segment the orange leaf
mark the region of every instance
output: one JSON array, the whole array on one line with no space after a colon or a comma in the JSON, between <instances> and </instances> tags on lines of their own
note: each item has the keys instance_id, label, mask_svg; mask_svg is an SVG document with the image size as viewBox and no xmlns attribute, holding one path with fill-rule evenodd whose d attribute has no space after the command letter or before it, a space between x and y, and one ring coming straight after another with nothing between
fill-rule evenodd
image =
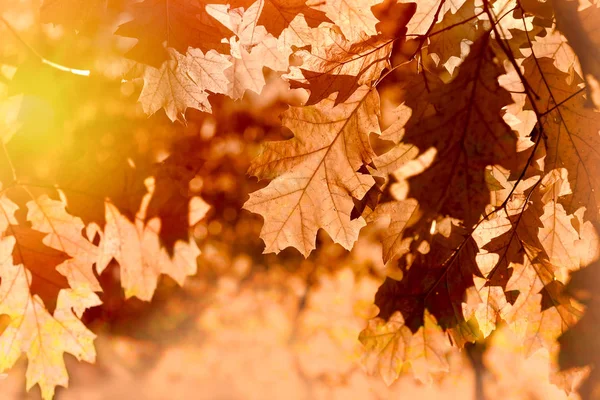
<instances>
[{"instance_id":1,"label":"orange leaf","mask_svg":"<svg viewBox=\"0 0 600 400\"><path fill-rule=\"evenodd\" d=\"M289 246L293 246L306 256L315 248L316 233L321 227L337 242L349 250L357 239L359 230L366 224L362 217L351 221L350 216L353 205L352 198L361 199L373 184L373 178L357 171L372 160L374 154L370 146L368 136L371 132L379 133L378 117L379 113L379 101L376 92L362 86L344 103L336 105L334 95L313 106L293 107L283 114L283 124L295 133L294 138L284 141L266 143L261 155L254 160L249 172L262 179L274 179L267 187L251 194L244 206L248 210L262 215L266 221L260 234L266 245L265 252L278 252Z\"/></svg>"}]
</instances>

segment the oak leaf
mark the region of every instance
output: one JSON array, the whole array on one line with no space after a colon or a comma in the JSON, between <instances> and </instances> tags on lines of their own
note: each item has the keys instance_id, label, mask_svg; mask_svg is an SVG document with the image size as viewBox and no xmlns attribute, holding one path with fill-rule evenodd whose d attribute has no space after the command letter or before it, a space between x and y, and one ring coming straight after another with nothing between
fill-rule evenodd
<instances>
[{"instance_id":1,"label":"oak leaf","mask_svg":"<svg viewBox=\"0 0 600 400\"><path fill-rule=\"evenodd\" d=\"M125 291L125 297L135 296L142 300L151 300L158 283L161 274L166 274L173 278L178 284L183 285L186 277L195 274L197 267L197 261L200 251L192 237L186 240L177 240L173 246L172 256L161 244L159 234L161 230L161 223L169 223L156 217L146 221L147 208L150 203L154 189L154 182L150 178L148 185L150 193L146 195L134 222L121 213L118 208L109 202L106 203L106 225L103 231L97 232L102 236L99 246L102 252L97 264L98 273L102 273L114 257L120 266L121 284ZM190 198L189 227L193 225L203 218L208 209L207 205L198 197Z\"/></svg>"},{"instance_id":2,"label":"oak leaf","mask_svg":"<svg viewBox=\"0 0 600 400\"><path fill-rule=\"evenodd\" d=\"M0 371L4 371L14 365L22 353L26 353L29 360L27 370L27 389L39 383L43 399L50 400L53 396L56 385L68 386L68 378L63 357L65 353L69 353L81 360L94 363L96 354L93 344L95 335L84 326L80 319L84 310L102 303L96 295L87 289L63 289L59 292L56 309L52 315L47 311L42 300L30 292L32 274L22 264L14 265L9 255L16 242L15 237L9 236L0 240L0 254L2 254L0 266L0 276L2 280L0 287L0 314L10 316L10 322L0 337Z\"/></svg>"},{"instance_id":3,"label":"oak leaf","mask_svg":"<svg viewBox=\"0 0 600 400\"><path fill-rule=\"evenodd\" d=\"M228 46L222 43L222 39L230 37L231 32L206 12L204 3L196 0L146 0L140 3L134 4L132 12L133 19L119 26L115 34L123 36L137 38L138 42L127 54L131 59L159 68L163 62L169 58L167 48L172 48L181 53L185 53L189 47L197 48L205 52L213 50L226 54Z\"/></svg>"},{"instance_id":4,"label":"oak leaf","mask_svg":"<svg viewBox=\"0 0 600 400\"><path fill-rule=\"evenodd\" d=\"M100 256L98 248L82 235L85 227L81 219L70 215L66 212L64 202L50 199L46 194L33 201L27 202L28 212L27 218L31 223L33 229L46 234L43 241L46 246L68 254L70 258L58 266L56 270L68 279L71 288L86 288L94 292L98 292L102 290L93 272L93 264L97 262Z\"/></svg>"},{"instance_id":5,"label":"oak leaf","mask_svg":"<svg viewBox=\"0 0 600 400\"><path fill-rule=\"evenodd\" d=\"M392 49L393 40L384 37L363 35L351 42L328 25L317 28L310 50L303 49L294 53L302 59L302 66L293 69L287 77L291 80L292 87L302 87L310 90L310 96L306 104L311 105L337 92L336 104L346 101L360 85L369 85L380 76L382 70L388 66L390 53Z\"/></svg>"},{"instance_id":6,"label":"oak leaf","mask_svg":"<svg viewBox=\"0 0 600 400\"><path fill-rule=\"evenodd\" d=\"M386 228L383 234L382 243L383 257L383 261L386 262L396 257L406 254L410 249L411 240L403 235L406 227L411 225L420 215L418 208L418 203L413 199L409 199L402 201L398 201L386 202L378 205L372 213L367 217L367 223L381 219L386 221Z\"/></svg>"},{"instance_id":7,"label":"oak leaf","mask_svg":"<svg viewBox=\"0 0 600 400\"><path fill-rule=\"evenodd\" d=\"M293 131L295 136L287 141L269 142L264 145L262 152L252 163L249 173L261 179L274 179L267 187L252 193L243 208L262 215L266 219L260 234L266 245L265 252L278 252L292 245L306 256L315 248L316 233L321 227L337 242L349 250L357 239L360 228L366 224L363 218L350 219L354 198L361 199L374 183L373 177L356 171L371 162L374 156L367 136L371 133L380 133L378 124L379 100L376 92L366 87L361 87L344 102L337 105L333 95L313 106L293 107L283 114L283 125Z\"/></svg>"},{"instance_id":8,"label":"oak leaf","mask_svg":"<svg viewBox=\"0 0 600 400\"><path fill-rule=\"evenodd\" d=\"M509 169L516 160L516 136L502 118L502 108L511 103L510 94L498 85L498 78L504 71L488 44L488 34L484 36L472 45L469 55L462 65L455 79L430 93L429 101L436 110L436 115L423 117L415 113L407 123L410 127L406 131L401 143L417 146L424 158L429 156L427 150L436 149L435 157L424 171L416 174L414 168L421 168L423 162L409 163L405 172L401 168L396 175L412 176L407 179L410 187L408 196L417 199L425 214L431 213L434 217L441 214L462 220L467 227L477 222L490 200L490 193L485 178L486 166L497 164Z\"/></svg>"},{"instance_id":9,"label":"oak leaf","mask_svg":"<svg viewBox=\"0 0 600 400\"><path fill-rule=\"evenodd\" d=\"M597 22L600 17L600 5L594 3L584 9L580 9L579 2L571 0L553 0L552 3L555 12L557 28L564 34L573 50L577 54L583 75L582 76L587 82L586 90L588 93L588 105L597 100L591 92L594 85L590 79L590 76L594 78L596 85L600 82L600 30L598 29Z\"/></svg>"},{"instance_id":10,"label":"oak leaf","mask_svg":"<svg viewBox=\"0 0 600 400\"><path fill-rule=\"evenodd\" d=\"M191 77L187 72L185 57L172 48L169 52L172 58L164 62L159 69L149 66L145 66L144 79L144 85L139 98L145 113L152 114L163 108L169 118L173 121L184 118L186 108L194 108L204 111L210 112L211 107L208 101L208 95ZM199 60L196 56L195 60Z\"/></svg>"},{"instance_id":11,"label":"oak leaf","mask_svg":"<svg viewBox=\"0 0 600 400\"><path fill-rule=\"evenodd\" d=\"M559 70L568 74L568 78L572 80L575 72L582 76L576 54L569 45L566 38L558 31L554 29L546 31L544 36L536 36L532 42L531 49L536 58L549 58L553 60L554 64Z\"/></svg>"},{"instance_id":12,"label":"oak leaf","mask_svg":"<svg viewBox=\"0 0 600 400\"><path fill-rule=\"evenodd\" d=\"M416 2L409 0L401 0L402 3L417 3L416 11L414 15L407 25L408 30L406 35L413 36L418 36L425 35L430 32L434 25L441 20L445 13L449 11L455 14L465 1L466 0L453 0L449 1L441 0L428 0Z\"/></svg>"},{"instance_id":13,"label":"oak leaf","mask_svg":"<svg viewBox=\"0 0 600 400\"><path fill-rule=\"evenodd\" d=\"M600 112L585 107L586 101L584 91L578 87L578 81L567 83L567 74L557 69L550 58L535 59L531 56L523 62L524 72L530 86L537 94L536 107L542 115L540 121L543 131L543 138L546 145L545 172L550 172L555 169L565 169L571 193L557 200L564 206L567 213L571 214L581 207L586 207L586 219L593 221L597 220L600 207L600 157L597 151L600 145Z\"/></svg>"},{"instance_id":14,"label":"oak leaf","mask_svg":"<svg viewBox=\"0 0 600 400\"><path fill-rule=\"evenodd\" d=\"M379 21L372 12L371 8L382 1L380 0L326 0L324 5L317 7L324 11L326 15L341 31L347 40L353 42L364 37L364 35L373 36L377 34L375 26Z\"/></svg>"},{"instance_id":15,"label":"oak leaf","mask_svg":"<svg viewBox=\"0 0 600 400\"><path fill-rule=\"evenodd\" d=\"M328 22L328 19L323 12L314 8L305 0L259 0L257 2L261 7L260 16L257 21L257 25L264 26L267 32L277 38L280 38L284 30L288 29L295 19L300 18L307 23L309 27L316 27L323 22Z\"/></svg>"},{"instance_id":16,"label":"oak leaf","mask_svg":"<svg viewBox=\"0 0 600 400\"><path fill-rule=\"evenodd\" d=\"M232 57L229 58L231 65L223 72L229 82L227 89L227 93L232 99L241 99L247 90L260 94L266 83L263 71L264 66L276 71L287 71L289 63L288 58L291 52L279 48L277 40L274 37L265 35L260 42L249 51L239 42L232 42Z\"/></svg>"},{"instance_id":17,"label":"oak leaf","mask_svg":"<svg viewBox=\"0 0 600 400\"><path fill-rule=\"evenodd\" d=\"M365 348L365 353L363 362L369 373L379 373L387 385L391 384L404 372L410 367L415 377L423 382L430 383L432 379L431 375L440 372L449 372L449 365L446 357L451 349L450 343L435 319L429 312L425 311L423 318L423 324L417 332L413 332L405 323L402 313L396 312L386 321L380 317L370 320L368 326L361 332L359 339Z\"/></svg>"},{"instance_id":18,"label":"oak leaf","mask_svg":"<svg viewBox=\"0 0 600 400\"><path fill-rule=\"evenodd\" d=\"M442 81L433 73L425 69L419 71L419 64L416 60L397 70L402 76L401 82L395 89L400 105L392 111L393 121L381 134L382 139L391 141L396 144L392 149L378 156L374 161L377 170L386 173L393 173L406 163L416 158L420 152L416 146L403 141L406 130L410 128L417 122L436 113L435 107L430 101L430 92L442 86Z\"/></svg>"},{"instance_id":19,"label":"oak leaf","mask_svg":"<svg viewBox=\"0 0 600 400\"><path fill-rule=\"evenodd\" d=\"M432 315L443 330L448 332L458 346L482 337L478 326L465 318L469 316L463 313L463 299L468 289L474 286L474 277L484 278L475 259L479 249L473 238L462 228L456 225L451 220L447 219L436 225L437 232L431 236L427 252L413 251L411 264L403 267L407 262L407 257L400 258L399 266L406 271L400 282L388 277L375 295L375 303L380 309L379 317L387 320L397 311L402 312L404 324L409 327L414 334L424 323L423 317L426 310Z\"/></svg>"},{"instance_id":20,"label":"oak leaf","mask_svg":"<svg viewBox=\"0 0 600 400\"><path fill-rule=\"evenodd\" d=\"M428 36L429 43L428 50L438 65L444 65L452 75L454 70L460 63L461 58L464 59L465 55L465 46L475 41L482 32L477 30L477 22L475 10L475 5L473 1L467 0L459 9L454 12L451 10L447 10L441 21L435 24Z\"/></svg>"},{"instance_id":21,"label":"oak leaf","mask_svg":"<svg viewBox=\"0 0 600 400\"><path fill-rule=\"evenodd\" d=\"M213 50L203 53L200 49L192 48L188 48L184 62L186 74L202 89L213 93L226 93L227 89L228 81L223 72L227 68L231 65L231 62L223 55Z\"/></svg>"},{"instance_id":22,"label":"oak leaf","mask_svg":"<svg viewBox=\"0 0 600 400\"><path fill-rule=\"evenodd\" d=\"M512 305L502 310L502 318L523 339L526 352L530 354L541 348L552 349L557 338L581 317L582 308L563 293L564 282L568 279L569 265L554 264L550 261L548 253L556 253L555 244L548 240L546 228L540 220L540 213L547 213L549 208L542 210L522 204L522 200L512 200L506 209L510 210L511 217L500 217L503 228L497 231L499 235L484 246L485 249L498 255L498 261L485 268L488 281L487 287L501 287ZM578 254L574 236L561 238L561 247L568 246L567 251L572 254ZM557 215L556 219L563 218L562 223L567 225L569 220L566 215ZM496 301L501 301L501 295L496 295Z\"/></svg>"}]
</instances>

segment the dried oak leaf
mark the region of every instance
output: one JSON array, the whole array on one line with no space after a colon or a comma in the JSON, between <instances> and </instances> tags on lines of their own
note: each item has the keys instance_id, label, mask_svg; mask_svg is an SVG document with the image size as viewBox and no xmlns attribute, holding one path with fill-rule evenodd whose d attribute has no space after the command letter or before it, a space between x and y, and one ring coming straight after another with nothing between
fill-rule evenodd
<instances>
[{"instance_id":1,"label":"dried oak leaf","mask_svg":"<svg viewBox=\"0 0 600 400\"><path fill-rule=\"evenodd\" d=\"M28 356L27 389L39 383L43 399L52 399L56 385L68 386L68 378L63 358L65 351L82 360L92 362L96 359L93 344L94 334L81 323L80 319L85 309L101 304L100 299L92 290L101 290L92 273L92 262L88 257L95 247L74 229L82 222L66 214L63 204L43 197L28 204L28 217L32 223L33 228L20 225L14 215L18 207L3 196L0 200L0 300L0 314L10 317L10 322L0 336L0 372L11 368L24 352Z\"/></svg>"},{"instance_id":2,"label":"dried oak leaf","mask_svg":"<svg viewBox=\"0 0 600 400\"><path fill-rule=\"evenodd\" d=\"M379 21L370 8L382 2L382 0L327 0L312 7L324 11L326 16L340 29L346 39L351 42L363 40L364 37L373 36L377 34L376 26Z\"/></svg>"},{"instance_id":3,"label":"dried oak leaf","mask_svg":"<svg viewBox=\"0 0 600 400\"><path fill-rule=\"evenodd\" d=\"M145 217L147 221L158 217L161 221L159 236L163 247L168 251L169 255L173 256L175 243L180 240L187 241L190 235L190 211L195 213L199 211L190 209L191 205L202 206L203 203L189 201L192 196L190 189L190 183L205 166L207 161L202 152L203 141L195 137L178 140L173 146L172 152L166 159L156 165L152 175L154 179L155 188L147 208ZM205 208L209 206L204 203Z\"/></svg>"},{"instance_id":4,"label":"dried oak leaf","mask_svg":"<svg viewBox=\"0 0 600 400\"><path fill-rule=\"evenodd\" d=\"M93 292L101 291L101 286L94 275L92 266L100 257L99 249L82 235L85 226L80 218L69 215L65 209L65 204L61 201L53 200L44 195L34 201L29 201L27 218L31 223L33 229L46 234L43 240L44 244L53 249L66 253L70 258L57 267L57 271L66 277L71 287L76 288L85 287Z\"/></svg>"},{"instance_id":5,"label":"dried oak leaf","mask_svg":"<svg viewBox=\"0 0 600 400\"><path fill-rule=\"evenodd\" d=\"M599 81L600 83L600 29L598 29L598 21L600 18L600 4L593 4L581 10L579 8L579 1L569 0L551 0L554 7L557 27L565 36L578 58L581 65L583 76L587 83L586 89L588 93L588 104L590 104L594 98L592 94L592 87L594 86L587 75L591 75L596 81L596 88Z\"/></svg>"},{"instance_id":6,"label":"dried oak leaf","mask_svg":"<svg viewBox=\"0 0 600 400\"><path fill-rule=\"evenodd\" d=\"M263 67L268 67L275 71L287 71L288 67L288 59L291 51L283 50L279 48L277 40L274 37L265 35L259 44L255 46L249 51L238 42L232 43L232 57L229 58L231 65L223 72L228 80L227 95L234 99L238 99L242 98L247 90L260 94L266 83L263 71Z\"/></svg>"},{"instance_id":7,"label":"dried oak leaf","mask_svg":"<svg viewBox=\"0 0 600 400\"><path fill-rule=\"evenodd\" d=\"M396 144L393 148L377 157L374 161L377 170L386 173L392 173L409 161L414 160L419 153L418 147L403 141L406 130L411 128L413 124L436 113L434 106L430 101L430 92L442 86L442 81L434 74L424 69L420 71L419 63L416 59L405 66L396 70L402 75L399 84L394 86L394 92L402 103L392 112L396 120L382 132L381 139L389 140Z\"/></svg>"},{"instance_id":8,"label":"dried oak leaf","mask_svg":"<svg viewBox=\"0 0 600 400\"><path fill-rule=\"evenodd\" d=\"M416 11L414 15L407 25L408 30L407 33L408 36L417 36L426 35L433 27L436 23L440 21L446 12L456 13L459 10L466 0L426 0L417 2L409 0L399 0L403 3L416 3Z\"/></svg>"},{"instance_id":9,"label":"dried oak leaf","mask_svg":"<svg viewBox=\"0 0 600 400\"><path fill-rule=\"evenodd\" d=\"M223 55L211 49L204 54L200 49L193 48L189 48L186 54L184 64L186 74L203 90L215 93L219 93L223 94L227 92L228 81L223 71L231 65L231 62Z\"/></svg>"},{"instance_id":10,"label":"dried oak leaf","mask_svg":"<svg viewBox=\"0 0 600 400\"><path fill-rule=\"evenodd\" d=\"M258 26L257 21L261 11L262 2L256 2L247 9L241 8L231 9L227 6L212 5L208 12L236 35L229 39L230 48L229 65L223 70L227 81L227 88L223 93L236 100L242 98L247 90L260 94L266 82L263 73L263 67L267 67L274 71L287 72L289 64L289 57L292 51L281 44L276 37L267 32L264 26Z\"/></svg>"},{"instance_id":11,"label":"dried oak leaf","mask_svg":"<svg viewBox=\"0 0 600 400\"><path fill-rule=\"evenodd\" d=\"M475 321L467 321L463 312L463 299L468 289L474 286L474 277L483 278L476 261L478 246L465 230L446 219L437 225L438 232L431 237L428 253L415 252L410 266L400 281L387 278L375 296L375 304L381 309L378 317L387 320L398 311L402 313L404 324L415 334L424 324L424 314L426 310L433 316L441 328L449 333L457 345L461 347L467 342L476 340L482 336ZM399 265L407 262L402 258Z\"/></svg>"},{"instance_id":12,"label":"dried oak leaf","mask_svg":"<svg viewBox=\"0 0 600 400\"><path fill-rule=\"evenodd\" d=\"M230 37L231 32L205 11L206 2L197 0L146 0L140 3L134 4L132 11L133 19L119 26L115 34L138 39L138 43L127 53L128 57L139 62L159 68L163 62L168 59L167 48L173 48L180 53L185 53L189 47L200 49L204 52L214 50L220 53L227 53L228 46L221 41Z\"/></svg>"},{"instance_id":13,"label":"dried oak leaf","mask_svg":"<svg viewBox=\"0 0 600 400\"><path fill-rule=\"evenodd\" d=\"M302 66L293 69L287 77L291 80L292 87L302 87L310 90L310 96L306 104L313 105L337 92L336 104L344 102L362 85L369 85L380 76L382 70L389 65L389 58L393 44L393 40L379 36L370 37L366 35L362 35L354 41L349 41L342 35L329 26L323 26L318 28L311 42L311 50L299 50L294 54L302 58Z\"/></svg>"},{"instance_id":14,"label":"dried oak leaf","mask_svg":"<svg viewBox=\"0 0 600 400\"><path fill-rule=\"evenodd\" d=\"M140 102L145 113L152 114L163 108L171 121L175 121L179 118L184 119L185 109L194 108L210 113L211 109L207 94L200 85L196 83L188 72L188 65L185 57L173 49L169 49L170 59L164 62L159 69L146 65L144 72L144 85L139 97ZM196 66L200 66L200 56L196 53L197 57L193 57ZM229 65L228 61L224 58L221 65ZM203 70L198 70L199 78L202 74ZM219 74L218 68L213 74Z\"/></svg>"},{"instance_id":15,"label":"dried oak leaf","mask_svg":"<svg viewBox=\"0 0 600 400\"><path fill-rule=\"evenodd\" d=\"M269 34L279 39L283 32L290 27L297 18L301 18L306 23L308 27L316 27L323 22L330 22L324 12L314 8L305 0L258 0L251 6L246 8L256 7L257 9L254 25L263 26ZM249 2L244 0L234 0L231 4L231 8L246 7Z\"/></svg>"},{"instance_id":16,"label":"dried oak leaf","mask_svg":"<svg viewBox=\"0 0 600 400\"><path fill-rule=\"evenodd\" d=\"M411 223L420 216L417 202L413 198L401 201L393 201L378 204L373 212L368 216L367 221L369 223L376 220L384 219L387 223L382 240L383 261L386 263L395 257L401 256L407 253L410 249L411 239L404 236L404 231L406 227L411 225Z\"/></svg>"},{"instance_id":17,"label":"dried oak leaf","mask_svg":"<svg viewBox=\"0 0 600 400\"><path fill-rule=\"evenodd\" d=\"M87 290L64 289L59 292L55 313L51 314L45 309L40 297L30 294L29 287L31 273L21 265L14 265L3 256L3 261L0 265L0 274L3 284L0 288L0 297L3 301L0 305L0 314L9 316L12 320L0 337L0 371L4 371L13 366L23 352L27 355L28 363L26 377L28 390L37 383L45 400L51 400L57 385L68 387L68 377L63 357L65 353L70 353L78 359L93 363L96 355L93 343L95 336L80 320L83 310L101 304L97 295ZM14 239L8 237L0 241L0 254L11 253L8 248L14 245Z\"/></svg>"},{"instance_id":18,"label":"dried oak leaf","mask_svg":"<svg viewBox=\"0 0 600 400\"><path fill-rule=\"evenodd\" d=\"M6 198L1 204L7 224L0 224L0 228L7 226L5 234L13 237L15 241L13 256L13 261L24 266L31 275L30 292L40 298L50 312L54 311L58 295L61 290L71 288L86 289L92 292L101 290L100 284L94 275L93 268L94 263L99 259L99 249L82 235L84 225L81 220L68 214L65 210L65 205L62 201L52 200L45 194L27 203L27 221L19 221L12 214L18 208Z\"/></svg>"},{"instance_id":19,"label":"dried oak leaf","mask_svg":"<svg viewBox=\"0 0 600 400\"><path fill-rule=\"evenodd\" d=\"M474 42L481 35L482 31L477 29L477 23L474 0L467 0L455 13L451 10L447 10L441 21L435 24L428 37L429 40L428 51L437 65L444 65L448 71L452 74L455 68L459 65L461 58L464 53L465 41Z\"/></svg>"},{"instance_id":20,"label":"dried oak leaf","mask_svg":"<svg viewBox=\"0 0 600 400\"><path fill-rule=\"evenodd\" d=\"M365 348L363 363L370 374L379 372L387 385L391 384L404 372L410 367L415 377L423 382L432 382L431 374L450 371L447 359L447 355L451 349L451 345L443 331L429 312L425 311L423 318L423 324L416 333L405 325L404 317L401 312L395 312L387 321L381 318L377 318L370 320L367 327L360 334L359 339Z\"/></svg>"},{"instance_id":21,"label":"dried oak leaf","mask_svg":"<svg viewBox=\"0 0 600 400\"><path fill-rule=\"evenodd\" d=\"M586 207L585 217L592 221L598 220L598 212L600 208L600 156L597 150L600 146L600 112L585 107L586 101L584 90L580 89L577 80L567 84L567 74L557 69L550 58L535 59L531 56L523 62L524 73L529 85L537 95L536 106L542 116L540 120L543 130L543 139L546 145L545 171L549 172L555 169L566 169L571 194L563 196L559 200L568 214L572 214L581 207ZM530 104L525 107L531 108Z\"/></svg>"},{"instance_id":22,"label":"dried oak leaf","mask_svg":"<svg viewBox=\"0 0 600 400\"><path fill-rule=\"evenodd\" d=\"M490 200L490 191L486 182L486 167L495 164L510 169L516 158L516 135L504 121L502 108L511 103L510 94L498 85L498 77L505 71L488 45L489 36L485 35L471 46L470 54L461 66L456 79L430 92L429 101L436 110L435 115L422 118L418 114L412 115L401 143L416 146L425 157L430 157L426 151L432 148L436 150L435 157L424 171L420 172L423 162L408 163L395 173L399 178L415 175L407 179L410 187L408 197L416 198L427 219L427 214L434 218L438 215L446 215L463 221L466 226L471 226L479 220Z\"/></svg>"},{"instance_id":23,"label":"dried oak leaf","mask_svg":"<svg viewBox=\"0 0 600 400\"><path fill-rule=\"evenodd\" d=\"M554 10L552 6L552 2L545 1L539 0L524 0L520 2L521 9L527 14L529 14L545 19L549 19L553 18Z\"/></svg>"},{"instance_id":24,"label":"dried oak leaf","mask_svg":"<svg viewBox=\"0 0 600 400\"><path fill-rule=\"evenodd\" d=\"M378 133L379 98L375 90L362 86L344 102L336 105L333 95L313 106L293 107L283 114L283 125L291 130L296 135L290 140L265 143L261 154L252 162L249 173L261 179L274 179L267 187L252 193L243 207L262 216L266 219L260 234L266 245L265 252L278 252L289 246L296 247L305 257L314 249L317 231L321 227L338 243L348 249L352 248L361 227L365 225L363 217L351 220L350 216L353 206L352 198L361 199L374 183L373 177L356 171L373 160L374 154L369 143L369 133Z\"/></svg>"},{"instance_id":25,"label":"dried oak leaf","mask_svg":"<svg viewBox=\"0 0 600 400\"><path fill-rule=\"evenodd\" d=\"M600 279L600 262L596 262L572 274L571 279L567 286L567 292L586 305L585 313L580 320L559 338L560 349L559 358L559 364L563 370L575 367L584 367L589 365L593 368L578 390L582 398L597 399L600 394L600 371L598 367L600 363L600 338L597 331L600 323L600 300L597 289Z\"/></svg>"},{"instance_id":26,"label":"dried oak leaf","mask_svg":"<svg viewBox=\"0 0 600 400\"><path fill-rule=\"evenodd\" d=\"M117 261L120 266L121 285L124 289L126 298L135 296L142 300L150 301L157 286L158 280L161 274L166 274L173 278L178 284L183 285L185 278L196 273L197 267L197 258L200 252L193 238L186 240L177 240L173 246L172 255L162 245L160 239L161 223L169 223L157 217L147 220L147 212L154 190L154 181L150 179L148 183L149 193L145 197L136 217L133 222L125 216L110 202L106 202L106 224L103 231L98 232L101 236L99 247L101 251L101 256L97 263L97 272L101 274L113 258ZM188 226L193 226L207 213L208 207L200 197L192 197L190 201Z\"/></svg>"},{"instance_id":27,"label":"dried oak leaf","mask_svg":"<svg viewBox=\"0 0 600 400\"><path fill-rule=\"evenodd\" d=\"M525 208L520 200L510 201L508 207L511 217L501 217L494 230L499 235L483 247L486 251L497 254L498 258L496 262L480 265L488 280L486 287L501 287L511 305L500 311L501 316L517 334L523 338L525 351L530 354L543 347L551 350L556 344L556 339L581 317L582 308L563 293L564 283L568 279L569 265L552 264L548 254L567 252L573 254L579 253L574 235L563 237L560 244L548 241L547 230L551 228L544 216L554 211L552 203L542 208L530 205L542 200L537 198ZM565 215L556 214L553 218L562 219L561 224L567 225L570 219ZM501 302L501 294L496 293L495 300ZM481 229L486 229L485 223Z\"/></svg>"},{"instance_id":28,"label":"dried oak leaf","mask_svg":"<svg viewBox=\"0 0 600 400\"><path fill-rule=\"evenodd\" d=\"M544 36L536 36L532 42L531 49L533 53L538 59L545 58L549 58L553 60L555 66L562 72L568 73L569 79L573 80L575 71L582 76L576 54L569 45L567 39L558 31L554 29L547 29Z\"/></svg>"}]
</instances>

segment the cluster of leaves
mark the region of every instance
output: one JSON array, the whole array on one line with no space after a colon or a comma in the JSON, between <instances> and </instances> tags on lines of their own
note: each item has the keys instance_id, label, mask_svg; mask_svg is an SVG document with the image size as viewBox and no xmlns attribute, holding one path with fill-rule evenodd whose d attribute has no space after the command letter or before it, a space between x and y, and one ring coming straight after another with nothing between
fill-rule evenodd
<instances>
[{"instance_id":1,"label":"cluster of leaves","mask_svg":"<svg viewBox=\"0 0 600 400\"><path fill-rule=\"evenodd\" d=\"M359 336L366 350L365 367L392 383L407 368L423 381L446 369L449 349L486 338L501 324L506 324L521 338L529 354L543 347L555 355L560 336L582 320L585 299L564 289L572 273L598 259L600 194L600 114L594 107L599 104L600 37L594 24L600 17L600 4L563 0L420 0L329 0L318 2L295 0L220 1L180 0L108 1L44 0L39 9L26 5L47 30L60 29L77 44L84 36L87 49L64 47L60 65L45 58L18 28L20 8L2 10L2 32L28 53L25 61L9 46L2 50L3 78L0 129L0 314L7 316L0 339L0 371L8 369L25 352L28 358L27 387L39 384L43 398L51 398L57 385L67 386L64 352L86 361L94 361L93 333L80 321L86 310L101 304L99 274L117 264L125 296L151 300L161 273L180 283L197 271L198 246L192 232L209 207L199 194L208 193L198 172L211 163L203 154L205 141L215 136L215 118L223 121L227 100L261 102L271 82L280 82L290 95L273 109L274 121L267 123L279 140L264 142L248 173L269 183L252 193L243 208L264 218L260 235L269 254L293 247L306 257L314 250L319 229L349 251L366 224L383 223L387 228L381 244L389 273L374 299L380 313ZM584 350L570 345L568 335L562 337L564 366L581 366L595 360L573 355ZM130 94L138 91L143 113L166 115L141 122ZM116 32L110 46L98 40L97 32L106 29ZM102 73L71 67L103 64ZM138 39L124 51L123 38ZM94 101L81 102L81 92ZM248 128L249 141L257 138Z\"/></svg>"}]
</instances>

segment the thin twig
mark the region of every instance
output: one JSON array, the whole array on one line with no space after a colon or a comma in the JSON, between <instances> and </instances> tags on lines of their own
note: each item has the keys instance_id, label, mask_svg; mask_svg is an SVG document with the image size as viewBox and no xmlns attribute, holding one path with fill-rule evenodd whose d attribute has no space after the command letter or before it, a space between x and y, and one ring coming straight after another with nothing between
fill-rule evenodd
<instances>
[{"instance_id":1,"label":"thin twig","mask_svg":"<svg viewBox=\"0 0 600 400\"><path fill-rule=\"evenodd\" d=\"M68 67L54 62L49 60L42 56L39 52L23 39L13 26L2 16L0 14L0 21L2 21L17 40L34 56L39 59L41 63L45 64L53 68L60 70L64 72L68 72L80 76L90 76L90 70L77 69Z\"/></svg>"}]
</instances>

